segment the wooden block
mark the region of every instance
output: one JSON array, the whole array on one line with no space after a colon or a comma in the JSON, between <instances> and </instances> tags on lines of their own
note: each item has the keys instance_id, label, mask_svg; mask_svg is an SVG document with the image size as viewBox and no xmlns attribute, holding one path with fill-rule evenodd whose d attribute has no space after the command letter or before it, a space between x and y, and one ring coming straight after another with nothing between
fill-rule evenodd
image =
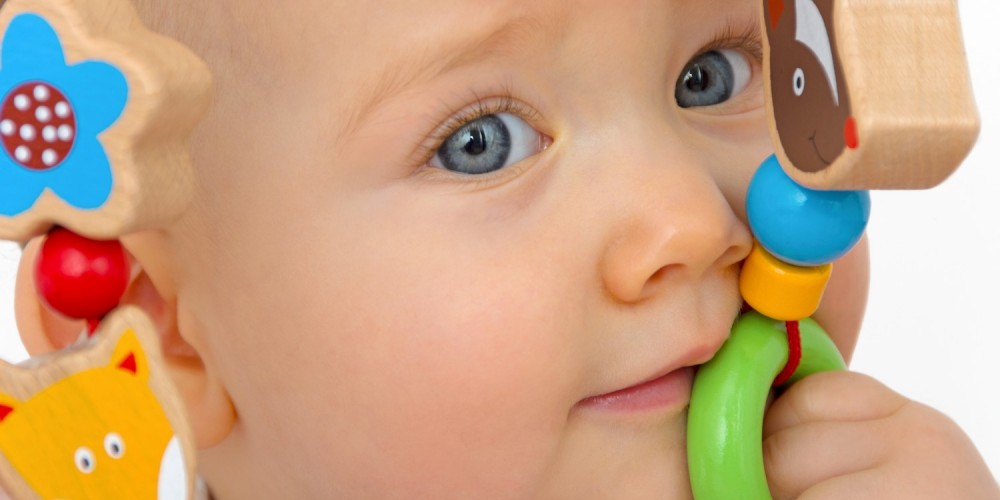
<instances>
[{"instance_id":1,"label":"wooden block","mask_svg":"<svg viewBox=\"0 0 1000 500\"><path fill-rule=\"evenodd\" d=\"M739 284L741 295L749 306L755 310L771 318L784 321L797 321L808 317L815 313L819 306L832 272L832 264L828 263L820 266L800 267L783 262L756 243L741 269Z\"/></svg>"},{"instance_id":2,"label":"wooden block","mask_svg":"<svg viewBox=\"0 0 1000 500\"><path fill-rule=\"evenodd\" d=\"M956 0L761 0L763 9L766 99L771 133L781 165L796 182L817 189L898 189L927 188L939 184L957 168L974 144L979 127L959 25Z\"/></svg>"},{"instance_id":3,"label":"wooden block","mask_svg":"<svg viewBox=\"0 0 1000 500\"><path fill-rule=\"evenodd\" d=\"M157 227L178 216L190 201L194 181L185 143L208 105L212 81L206 65L179 43L144 29L129 0L7 0L0 11L0 33L3 59L0 63L0 238L22 240L46 232L54 223L95 239L108 239L137 230Z\"/></svg>"},{"instance_id":4,"label":"wooden block","mask_svg":"<svg viewBox=\"0 0 1000 500\"><path fill-rule=\"evenodd\" d=\"M158 339L148 318L138 308L124 307L111 314L91 339L70 349L30 360L23 367L0 362L0 485L15 498L192 498L194 490L194 441L182 404L163 366Z\"/></svg>"}]
</instances>

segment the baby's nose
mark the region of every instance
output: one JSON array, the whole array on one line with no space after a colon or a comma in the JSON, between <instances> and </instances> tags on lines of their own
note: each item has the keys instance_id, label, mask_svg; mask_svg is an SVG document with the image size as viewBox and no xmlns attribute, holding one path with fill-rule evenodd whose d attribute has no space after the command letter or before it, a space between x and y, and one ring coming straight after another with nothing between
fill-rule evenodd
<instances>
[{"instance_id":1,"label":"baby's nose","mask_svg":"<svg viewBox=\"0 0 1000 500\"><path fill-rule=\"evenodd\" d=\"M692 162L683 161L673 165L659 165L655 168L641 169L648 175L638 175L627 191L633 194L615 208L620 210L620 231L608 242L602 264L602 273L606 288L616 299L625 302L638 302L656 294L658 290L671 283L700 281L709 273L719 272L737 264L747 256L752 246L752 238L747 228L738 218L708 171Z\"/></svg>"}]
</instances>

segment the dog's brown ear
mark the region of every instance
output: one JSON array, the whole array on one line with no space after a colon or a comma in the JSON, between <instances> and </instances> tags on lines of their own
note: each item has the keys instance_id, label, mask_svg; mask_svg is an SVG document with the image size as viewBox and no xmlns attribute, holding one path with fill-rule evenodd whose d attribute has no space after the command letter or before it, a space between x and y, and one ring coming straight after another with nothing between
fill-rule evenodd
<instances>
[{"instance_id":1,"label":"dog's brown ear","mask_svg":"<svg viewBox=\"0 0 1000 500\"><path fill-rule=\"evenodd\" d=\"M765 14L764 18L767 23L765 27L768 32L777 29L777 26L785 10L785 0L763 0L765 5Z\"/></svg>"}]
</instances>

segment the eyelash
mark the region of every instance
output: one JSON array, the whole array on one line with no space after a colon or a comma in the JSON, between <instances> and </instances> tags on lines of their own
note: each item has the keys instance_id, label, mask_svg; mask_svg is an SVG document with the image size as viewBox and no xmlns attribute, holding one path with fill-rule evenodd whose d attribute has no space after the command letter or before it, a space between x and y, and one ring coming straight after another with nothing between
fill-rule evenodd
<instances>
[{"instance_id":1,"label":"eyelash","mask_svg":"<svg viewBox=\"0 0 1000 500\"><path fill-rule=\"evenodd\" d=\"M530 124L538 122L540 118L538 112L513 97L513 91L508 87L504 87L497 96L486 98L476 96L473 104L449 118L441 125L426 139L419 146L418 155L421 165L426 165L434 158L443 143L453 134L467 124L482 117L495 114L508 113L516 115Z\"/></svg>"},{"instance_id":2,"label":"eyelash","mask_svg":"<svg viewBox=\"0 0 1000 500\"><path fill-rule=\"evenodd\" d=\"M463 126L475 120L492 114L507 113L515 114L531 124L539 121L539 113L513 97L513 90L508 86L504 86L496 96L487 99L474 94L474 103L458 113L454 113L428 137L420 144L415 157L420 158L418 165L427 165L435 156L443 143ZM746 23L741 27L731 22L695 55L721 49L739 49L750 55L759 64L763 64L763 50L761 34L757 22Z\"/></svg>"},{"instance_id":3,"label":"eyelash","mask_svg":"<svg viewBox=\"0 0 1000 500\"><path fill-rule=\"evenodd\" d=\"M734 23L730 23L704 47L696 53L696 56L715 50L724 49L738 49L747 53L759 64L763 64L763 42L758 22L754 20L750 22L744 23L742 27Z\"/></svg>"}]
</instances>

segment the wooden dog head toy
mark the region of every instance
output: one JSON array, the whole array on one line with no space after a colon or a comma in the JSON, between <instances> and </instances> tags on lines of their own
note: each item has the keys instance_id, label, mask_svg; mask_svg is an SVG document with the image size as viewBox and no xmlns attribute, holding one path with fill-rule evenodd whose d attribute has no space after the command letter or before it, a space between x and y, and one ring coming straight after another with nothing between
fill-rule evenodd
<instances>
[{"instance_id":1,"label":"wooden dog head toy","mask_svg":"<svg viewBox=\"0 0 1000 500\"><path fill-rule=\"evenodd\" d=\"M905 189L934 187L954 171L969 152L977 136L979 128L954 0L907 2L856 0L763 0L766 98L771 132L779 160L788 175L802 185L818 189Z\"/></svg>"}]
</instances>

